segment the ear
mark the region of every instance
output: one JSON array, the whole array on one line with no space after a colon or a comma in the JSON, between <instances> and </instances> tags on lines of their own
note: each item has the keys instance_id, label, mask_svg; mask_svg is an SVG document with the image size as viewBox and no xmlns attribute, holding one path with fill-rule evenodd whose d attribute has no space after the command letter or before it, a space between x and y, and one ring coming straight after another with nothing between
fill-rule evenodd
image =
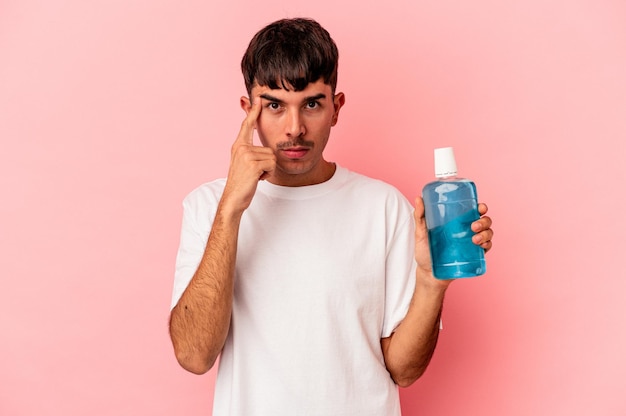
<instances>
[{"instance_id":1,"label":"ear","mask_svg":"<svg viewBox=\"0 0 626 416\"><path fill-rule=\"evenodd\" d=\"M345 97L344 93L340 92L336 94L335 94L333 98L334 110L333 118L332 119L331 126L335 126L337 123L340 110L345 103Z\"/></svg>"},{"instance_id":2,"label":"ear","mask_svg":"<svg viewBox=\"0 0 626 416\"><path fill-rule=\"evenodd\" d=\"M252 107L250 99L248 97L242 96L240 99L240 105L243 110L248 114Z\"/></svg>"}]
</instances>

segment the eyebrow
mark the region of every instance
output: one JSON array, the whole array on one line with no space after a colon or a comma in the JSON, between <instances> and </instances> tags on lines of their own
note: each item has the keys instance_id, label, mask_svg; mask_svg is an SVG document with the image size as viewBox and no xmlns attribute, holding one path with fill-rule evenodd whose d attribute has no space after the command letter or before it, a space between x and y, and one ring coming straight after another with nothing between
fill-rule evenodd
<instances>
[{"instance_id":1,"label":"eyebrow","mask_svg":"<svg viewBox=\"0 0 626 416\"><path fill-rule=\"evenodd\" d=\"M301 101L303 102L307 102L320 100L326 98L326 94L322 93L318 93L318 94L311 96L306 97ZM282 100L269 94L265 93L264 93L260 95L260 97L269 101L275 102L281 104L286 103Z\"/></svg>"}]
</instances>

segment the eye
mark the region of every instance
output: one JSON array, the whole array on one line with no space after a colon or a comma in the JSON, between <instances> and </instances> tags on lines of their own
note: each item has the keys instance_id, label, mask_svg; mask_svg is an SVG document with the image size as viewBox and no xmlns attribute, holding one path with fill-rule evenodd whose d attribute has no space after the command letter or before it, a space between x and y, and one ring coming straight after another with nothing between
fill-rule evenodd
<instances>
[{"instance_id":1,"label":"eye","mask_svg":"<svg viewBox=\"0 0 626 416\"><path fill-rule=\"evenodd\" d=\"M306 105L307 109L314 109L319 107L319 103L316 101L308 101Z\"/></svg>"},{"instance_id":2,"label":"eye","mask_svg":"<svg viewBox=\"0 0 626 416\"><path fill-rule=\"evenodd\" d=\"M267 108L271 109L272 110L278 110L280 107L279 103L275 102L271 102L267 104Z\"/></svg>"}]
</instances>

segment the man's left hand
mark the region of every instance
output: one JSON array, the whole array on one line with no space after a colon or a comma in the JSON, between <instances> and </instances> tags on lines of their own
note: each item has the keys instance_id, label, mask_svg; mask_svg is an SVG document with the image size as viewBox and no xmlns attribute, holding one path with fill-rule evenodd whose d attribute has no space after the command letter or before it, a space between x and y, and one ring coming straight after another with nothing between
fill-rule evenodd
<instances>
[{"instance_id":1,"label":"man's left hand","mask_svg":"<svg viewBox=\"0 0 626 416\"><path fill-rule=\"evenodd\" d=\"M432 268L428 238L428 232L425 217L425 212L423 200L420 196L415 199L415 209L414 214L416 226L415 237L415 258L420 269L432 275ZM471 230L475 233L472 238L473 243L483 248L485 252L489 251L492 247L493 230L491 228L492 222L491 218L485 215L489 209L485 203L478 203L478 211L481 217L471 224Z\"/></svg>"}]
</instances>

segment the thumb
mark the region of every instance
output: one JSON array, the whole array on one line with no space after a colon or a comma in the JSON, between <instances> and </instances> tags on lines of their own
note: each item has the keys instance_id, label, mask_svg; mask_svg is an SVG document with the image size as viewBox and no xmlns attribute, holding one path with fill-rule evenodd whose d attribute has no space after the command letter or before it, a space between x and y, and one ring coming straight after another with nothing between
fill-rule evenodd
<instances>
[{"instance_id":1,"label":"thumb","mask_svg":"<svg viewBox=\"0 0 626 416\"><path fill-rule=\"evenodd\" d=\"M422 223L422 221L425 225L425 212L424 203L422 197L416 197L415 200L415 208L414 215L416 223Z\"/></svg>"},{"instance_id":2,"label":"thumb","mask_svg":"<svg viewBox=\"0 0 626 416\"><path fill-rule=\"evenodd\" d=\"M424 203L422 197L415 197L415 207L414 214L416 229L416 242L421 241L427 240L428 236L425 215L425 210Z\"/></svg>"},{"instance_id":3,"label":"thumb","mask_svg":"<svg viewBox=\"0 0 626 416\"><path fill-rule=\"evenodd\" d=\"M420 196L415 199L415 208L414 212L415 222L415 258L419 267L429 273L432 273L432 269L427 226L425 216L425 208L423 200Z\"/></svg>"}]
</instances>

